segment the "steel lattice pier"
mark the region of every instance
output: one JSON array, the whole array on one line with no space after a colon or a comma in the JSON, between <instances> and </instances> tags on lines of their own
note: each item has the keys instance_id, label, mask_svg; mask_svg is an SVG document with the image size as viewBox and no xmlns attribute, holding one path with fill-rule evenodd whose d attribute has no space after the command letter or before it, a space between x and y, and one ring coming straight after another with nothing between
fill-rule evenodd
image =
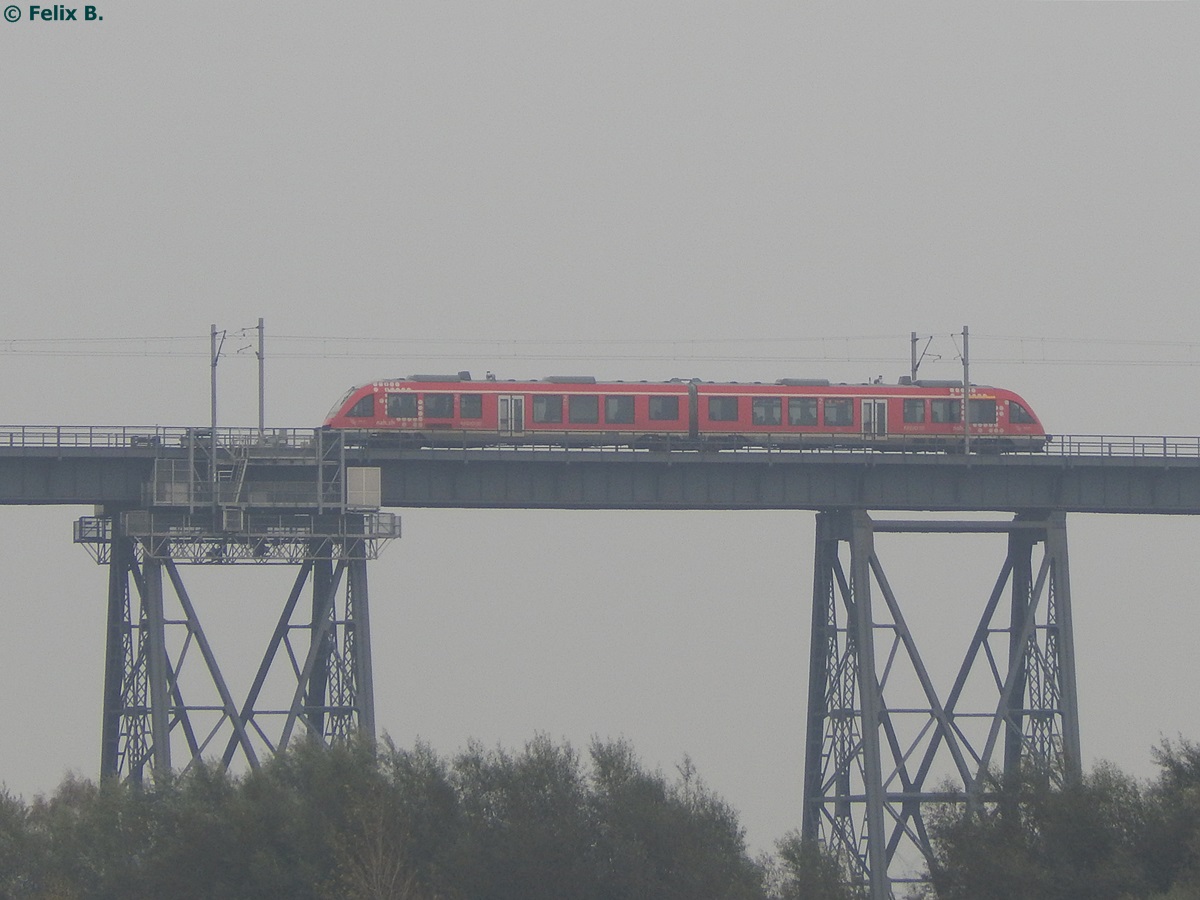
<instances>
[{"instance_id":1,"label":"steel lattice pier","mask_svg":"<svg viewBox=\"0 0 1200 900\"><path fill-rule=\"evenodd\" d=\"M210 756L228 768L238 757L254 768L263 755L284 750L298 731L326 743L375 736L367 571L383 545L399 536L399 517L380 510L378 468L345 466L345 448L339 436L316 434L311 442L280 457L277 448L207 440L198 432L188 431L183 457L172 457L159 445L142 507L106 510L75 522L75 540L109 571L101 760L101 775L140 782L183 770ZM235 698L190 594L180 568L186 564L231 573L244 565L291 565L297 571L245 697ZM281 460L287 465L272 478L262 479L262 471L275 472Z\"/></svg>"},{"instance_id":2,"label":"steel lattice pier","mask_svg":"<svg viewBox=\"0 0 1200 900\"><path fill-rule=\"evenodd\" d=\"M364 537L313 536L288 551L298 569L249 690L240 703L234 698L183 578L180 565L197 562L186 542L179 557L173 553L169 542L125 533L119 526L111 529L103 558L109 569L107 642L100 775L137 781L187 767L221 749L220 760L226 768L238 757L255 767L263 753L282 751L298 731L327 743L363 736L373 740L375 731L366 562L374 553ZM290 703L274 708L263 705L263 688L272 672L293 686ZM231 553L221 558L221 563L249 562L254 556Z\"/></svg>"},{"instance_id":3,"label":"steel lattice pier","mask_svg":"<svg viewBox=\"0 0 1200 900\"><path fill-rule=\"evenodd\" d=\"M1008 522L876 522L864 511L830 511L817 514L802 835L835 853L873 900L893 898L893 885L919 876L911 868L914 857L934 866L925 816L931 805L950 802L980 806L998 801L1023 776L1033 771L1060 783L1080 777L1081 763L1065 521L1065 515L1017 516ZM942 687L935 685L876 549L876 534L891 532L999 533L1007 537L1007 552L952 684ZM1000 611L1006 591L1010 599L1007 620Z\"/></svg>"}]
</instances>

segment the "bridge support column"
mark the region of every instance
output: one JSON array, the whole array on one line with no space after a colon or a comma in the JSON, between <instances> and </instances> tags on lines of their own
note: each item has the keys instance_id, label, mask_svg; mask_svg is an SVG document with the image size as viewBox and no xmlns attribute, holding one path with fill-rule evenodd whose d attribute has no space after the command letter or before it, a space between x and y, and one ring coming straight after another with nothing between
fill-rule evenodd
<instances>
[{"instance_id":1,"label":"bridge support column","mask_svg":"<svg viewBox=\"0 0 1200 900\"><path fill-rule=\"evenodd\" d=\"M876 522L866 512L833 510L817 514L802 837L822 843L845 863L852 878L874 900L887 900L898 883L920 879L920 868L934 866L924 811L934 803L961 802L976 806L1001 802L1024 774L1038 773L1060 783L1081 777L1081 766L1065 521L1064 514L1018 516L1007 522L920 521ZM896 533L1006 533L1008 549L952 684L935 685L875 547L877 534ZM931 635L939 657L946 652L946 634ZM1006 624L999 610L1006 590L1011 598ZM929 789L930 779L941 786L949 776L959 787Z\"/></svg>"},{"instance_id":2,"label":"bridge support column","mask_svg":"<svg viewBox=\"0 0 1200 900\"><path fill-rule=\"evenodd\" d=\"M108 593L100 775L105 778L117 776L123 769L135 780L141 780L143 768L148 758L147 751L149 730L144 720L149 711L148 677L138 669L145 655L141 642L140 618L134 618L131 602L130 582L136 572L140 576L135 557L134 542L117 526L112 530L108 562Z\"/></svg>"},{"instance_id":3,"label":"bridge support column","mask_svg":"<svg viewBox=\"0 0 1200 900\"><path fill-rule=\"evenodd\" d=\"M323 743L376 738L370 642L367 561L376 557L380 543L399 534L390 516L377 531L369 517L353 516L350 529L339 527L338 534L292 541L275 538L269 549L256 540L232 553L229 542L244 539L226 534L178 543L153 535L128 533L126 515L87 520L81 530L108 568L108 609L100 776L140 782L167 774L174 763L185 769L204 757L210 747L222 748L221 762L226 768L239 756L254 768L264 754L283 750L298 730ZM289 562L299 569L245 699L237 704L179 570L182 564L235 562ZM303 620L302 596L311 592L311 619Z\"/></svg>"},{"instance_id":4,"label":"bridge support column","mask_svg":"<svg viewBox=\"0 0 1200 900\"><path fill-rule=\"evenodd\" d=\"M300 670L277 749L285 749L299 725L311 737L330 744L358 737L373 741L375 737L373 681L369 641L369 613L365 556L360 542L351 542L346 549L348 555L335 560L323 554L313 561L312 617L308 650ZM287 643L289 626L282 617L256 678L253 697L265 679L280 648ZM342 584L344 588L340 609L337 600ZM245 721L252 721L255 715L251 710ZM231 741L227 754L234 748ZM289 655L296 655L288 646Z\"/></svg>"}]
</instances>

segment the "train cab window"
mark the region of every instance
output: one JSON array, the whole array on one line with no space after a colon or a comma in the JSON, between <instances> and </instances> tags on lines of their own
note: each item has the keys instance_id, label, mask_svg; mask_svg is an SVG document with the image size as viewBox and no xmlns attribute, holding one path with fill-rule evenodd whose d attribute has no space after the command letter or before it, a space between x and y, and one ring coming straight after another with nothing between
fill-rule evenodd
<instances>
[{"instance_id":1,"label":"train cab window","mask_svg":"<svg viewBox=\"0 0 1200 900\"><path fill-rule=\"evenodd\" d=\"M961 401L957 399L932 399L930 403L931 422L939 424L945 424L961 422Z\"/></svg>"},{"instance_id":2,"label":"train cab window","mask_svg":"<svg viewBox=\"0 0 1200 900\"><path fill-rule=\"evenodd\" d=\"M849 426L853 424L853 400L849 398L825 398L824 403L824 425L829 426Z\"/></svg>"},{"instance_id":3,"label":"train cab window","mask_svg":"<svg viewBox=\"0 0 1200 900\"><path fill-rule=\"evenodd\" d=\"M970 424L996 424L996 401L992 399L969 399L969 410Z\"/></svg>"},{"instance_id":4,"label":"train cab window","mask_svg":"<svg viewBox=\"0 0 1200 900\"><path fill-rule=\"evenodd\" d=\"M922 399L905 399L903 402L903 422L917 424L925 422L926 412L925 401Z\"/></svg>"},{"instance_id":5,"label":"train cab window","mask_svg":"<svg viewBox=\"0 0 1200 900\"><path fill-rule=\"evenodd\" d=\"M460 417L464 419L478 419L482 418L482 394L462 394L460 397Z\"/></svg>"},{"instance_id":6,"label":"train cab window","mask_svg":"<svg viewBox=\"0 0 1200 900\"><path fill-rule=\"evenodd\" d=\"M1013 424L1035 424L1035 420L1031 413L1020 403L1014 400L1010 400L1008 405L1009 411L1009 422Z\"/></svg>"},{"instance_id":7,"label":"train cab window","mask_svg":"<svg viewBox=\"0 0 1200 900\"><path fill-rule=\"evenodd\" d=\"M418 414L417 394L410 392L404 393L390 393L386 395L386 413L389 418L415 418Z\"/></svg>"},{"instance_id":8,"label":"train cab window","mask_svg":"<svg viewBox=\"0 0 1200 900\"><path fill-rule=\"evenodd\" d=\"M649 396L649 419L656 421L678 421L679 415L679 398L675 396Z\"/></svg>"},{"instance_id":9,"label":"train cab window","mask_svg":"<svg viewBox=\"0 0 1200 900\"><path fill-rule=\"evenodd\" d=\"M375 414L374 411L374 397L372 393L360 398L346 415L351 418L373 418Z\"/></svg>"},{"instance_id":10,"label":"train cab window","mask_svg":"<svg viewBox=\"0 0 1200 900\"><path fill-rule=\"evenodd\" d=\"M594 395L573 395L568 397L568 421L573 424L596 424L599 420L599 397Z\"/></svg>"},{"instance_id":11,"label":"train cab window","mask_svg":"<svg viewBox=\"0 0 1200 900\"><path fill-rule=\"evenodd\" d=\"M708 398L708 415L710 421L737 421L739 416L738 398L730 396L715 396Z\"/></svg>"},{"instance_id":12,"label":"train cab window","mask_svg":"<svg viewBox=\"0 0 1200 900\"><path fill-rule=\"evenodd\" d=\"M454 394L434 394L424 394L424 418L454 418Z\"/></svg>"},{"instance_id":13,"label":"train cab window","mask_svg":"<svg viewBox=\"0 0 1200 900\"><path fill-rule=\"evenodd\" d=\"M634 396L606 396L604 404L605 423L610 424L632 424L634 420Z\"/></svg>"},{"instance_id":14,"label":"train cab window","mask_svg":"<svg viewBox=\"0 0 1200 900\"><path fill-rule=\"evenodd\" d=\"M782 402L780 398L752 398L752 424L763 426L777 426L781 424L782 418Z\"/></svg>"},{"instance_id":15,"label":"train cab window","mask_svg":"<svg viewBox=\"0 0 1200 900\"><path fill-rule=\"evenodd\" d=\"M788 399L788 425L793 426L816 426L818 422L818 404L816 398L800 398L794 397Z\"/></svg>"},{"instance_id":16,"label":"train cab window","mask_svg":"<svg viewBox=\"0 0 1200 900\"><path fill-rule=\"evenodd\" d=\"M534 395L532 399L532 420L536 423L561 423L563 411L563 395Z\"/></svg>"}]
</instances>

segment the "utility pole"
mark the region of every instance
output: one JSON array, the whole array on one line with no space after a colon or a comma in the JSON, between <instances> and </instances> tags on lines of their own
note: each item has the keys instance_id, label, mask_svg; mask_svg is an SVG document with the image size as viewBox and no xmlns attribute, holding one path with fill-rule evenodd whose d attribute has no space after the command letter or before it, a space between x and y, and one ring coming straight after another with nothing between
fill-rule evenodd
<instances>
[{"instance_id":1,"label":"utility pole","mask_svg":"<svg viewBox=\"0 0 1200 900\"><path fill-rule=\"evenodd\" d=\"M969 404L970 396L969 353L969 328L964 324L962 332L963 346L962 352L963 374L963 416L964 438L964 450L965 454L970 454L970 408Z\"/></svg>"},{"instance_id":2,"label":"utility pole","mask_svg":"<svg viewBox=\"0 0 1200 900\"><path fill-rule=\"evenodd\" d=\"M217 366L219 351L217 338L218 334L215 323L210 326L210 383L211 387L210 394L210 404L211 416L210 420L211 430L215 433L217 418Z\"/></svg>"},{"instance_id":3,"label":"utility pole","mask_svg":"<svg viewBox=\"0 0 1200 900\"><path fill-rule=\"evenodd\" d=\"M258 436L260 444L264 443L265 427L265 414L264 410L265 392L265 358L264 335L264 319L260 317L257 324L258 338L258 348L257 352L258 366L259 411L258 426Z\"/></svg>"},{"instance_id":4,"label":"utility pole","mask_svg":"<svg viewBox=\"0 0 1200 900\"><path fill-rule=\"evenodd\" d=\"M220 331L220 340L218 344L218 331L215 323L211 325L210 335L211 391L210 470L210 484L212 496L212 505L215 514L218 503L217 486L217 367L220 354L225 338L225 331Z\"/></svg>"}]
</instances>

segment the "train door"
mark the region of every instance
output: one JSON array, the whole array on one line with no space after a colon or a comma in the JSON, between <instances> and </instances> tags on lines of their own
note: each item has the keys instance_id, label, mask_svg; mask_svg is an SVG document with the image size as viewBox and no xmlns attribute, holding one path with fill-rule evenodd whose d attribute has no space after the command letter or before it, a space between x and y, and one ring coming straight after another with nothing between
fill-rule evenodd
<instances>
[{"instance_id":1,"label":"train door","mask_svg":"<svg viewBox=\"0 0 1200 900\"><path fill-rule=\"evenodd\" d=\"M500 395L498 399L498 422L500 435L519 436L524 434L524 397L520 395Z\"/></svg>"},{"instance_id":2,"label":"train door","mask_svg":"<svg viewBox=\"0 0 1200 900\"><path fill-rule=\"evenodd\" d=\"M861 403L862 414L861 418L863 436L867 438L882 438L887 436L887 401L879 399L863 399Z\"/></svg>"}]
</instances>

